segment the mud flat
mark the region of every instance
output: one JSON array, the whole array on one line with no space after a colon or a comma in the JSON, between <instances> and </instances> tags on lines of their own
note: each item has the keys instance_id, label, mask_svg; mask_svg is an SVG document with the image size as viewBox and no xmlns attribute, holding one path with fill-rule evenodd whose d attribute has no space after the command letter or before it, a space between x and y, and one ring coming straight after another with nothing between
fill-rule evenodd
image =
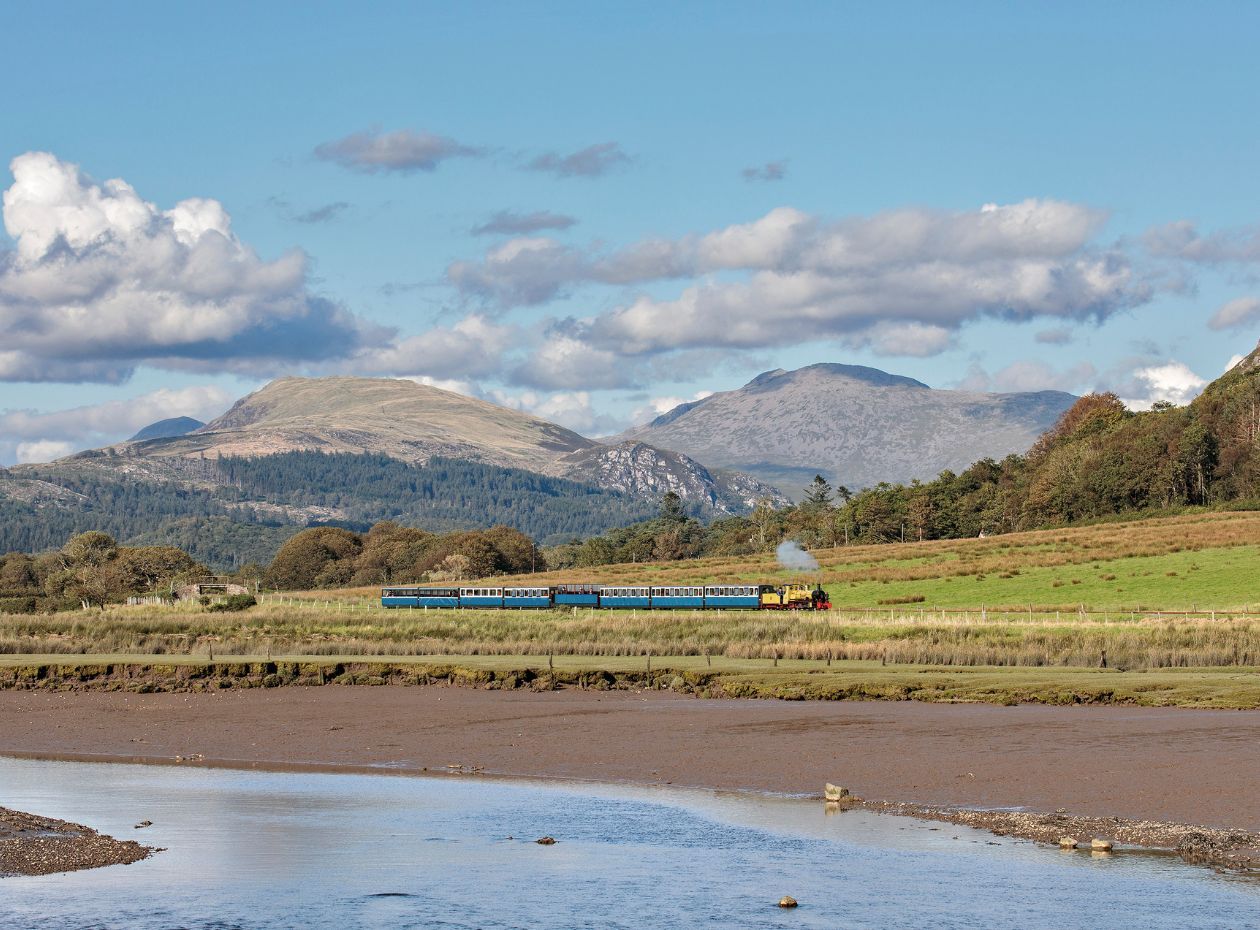
<instances>
[{"instance_id":1,"label":"mud flat","mask_svg":"<svg viewBox=\"0 0 1260 930\"><path fill-rule=\"evenodd\" d=\"M0 875L41 875L120 864L130 864L147 858L158 850L133 841L118 840L81 825L0 807Z\"/></svg>"},{"instance_id":2,"label":"mud flat","mask_svg":"<svg viewBox=\"0 0 1260 930\"><path fill-rule=\"evenodd\" d=\"M706 700L659 691L499 691L447 685L411 687L280 688L194 693L0 691L0 754L242 767L355 768L472 777L506 775L753 791L817 797L826 781L845 785L871 809L957 823L1055 844L1066 834L1088 846L1091 839L1180 851L1186 859L1242 870L1250 867L1260 828L1260 794L1254 791L1254 772L1260 770L1260 712L1091 706L1060 707L898 702L791 702L771 700Z\"/></svg>"}]
</instances>

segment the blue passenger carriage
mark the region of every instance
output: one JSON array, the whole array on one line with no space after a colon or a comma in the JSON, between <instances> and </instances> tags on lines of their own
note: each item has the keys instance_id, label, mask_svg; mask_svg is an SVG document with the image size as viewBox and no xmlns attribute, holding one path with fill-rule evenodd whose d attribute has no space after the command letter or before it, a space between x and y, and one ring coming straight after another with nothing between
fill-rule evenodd
<instances>
[{"instance_id":1,"label":"blue passenger carriage","mask_svg":"<svg viewBox=\"0 0 1260 930\"><path fill-rule=\"evenodd\" d=\"M759 585L720 585L706 587L704 594L705 607L712 609L756 609L760 606L759 591Z\"/></svg>"},{"instance_id":2,"label":"blue passenger carriage","mask_svg":"<svg viewBox=\"0 0 1260 930\"><path fill-rule=\"evenodd\" d=\"M390 587L382 589L381 598L381 605L386 608L404 608L417 606L417 598L419 589L414 587Z\"/></svg>"},{"instance_id":3,"label":"blue passenger carriage","mask_svg":"<svg viewBox=\"0 0 1260 930\"><path fill-rule=\"evenodd\" d=\"M502 608L504 604L504 596L503 589L498 587L459 588L459 601L461 607L470 608Z\"/></svg>"},{"instance_id":4,"label":"blue passenger carriage","mask_svg":"<svg viewBox=\"0 0 1260 930\"><path fill-rule=\"evenodd\" d=\"M592 584L562 584L551 588L552 597L556 606L583 606L596 607L600 605L600 596L601 586Z\"/></svg>"},{"instance_id":5,"label":"blue passenger carriage","mask_svg":"<svg viewBox=\"0 0 1260 930\"><path fill-rule=\"evenodd\" d=\"M546 608L551 606L551 589L547 587L509 587L503 589L503 606L507 608Z\"/></svg>"},{"instance_id":6,"label":"blue passenger carriage","mask_svg":"<svg viewBox=\"0 0 1260 930\"><path fill-rule=\"evenodd\" d=\"M388 608L454 608L460 606L459 590L455 588L390 587L382 589L382 606Z\"/></svg>"},{"instance_id":7,"label":"blue passenger carriage","mask_svg":"<svg viewBox=\"0 0 1260 930\"><path fill-rule=\"evenodd\" d=\"M705 605L704 588L699 586L672 586L668 587L651 587L651 605L653 609L702 609Z\"/></svg>"},{"instance_id":8,"label":"blue passenger carriage","mask_svg":"<svg viewBox=\"0 0 1260 930\"><path fill-rule=\"evenodd\" d=\"M599 597L599 603L600 607L621 608L649 608L651 604L651 589L646 586L605 586L600 588Z\"/></svg>"}]
</instances>

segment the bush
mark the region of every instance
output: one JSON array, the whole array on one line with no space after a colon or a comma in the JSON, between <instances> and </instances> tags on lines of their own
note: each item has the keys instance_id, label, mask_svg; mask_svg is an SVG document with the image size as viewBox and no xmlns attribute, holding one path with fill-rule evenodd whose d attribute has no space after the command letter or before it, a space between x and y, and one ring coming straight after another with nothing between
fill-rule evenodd
<instances>
[{"instance_id":1,"label":"bush","mask_svg":"<svg viewBox=\"0 0 1260 930\"><path fill-rule=\"evenodd\" d=\"M0 599L0 613L21 614L32 614L36 612L37 608L37 602L35 597L4 597Z\"/></svg>"},{"instance_id":2,"label":"bush","mask_svg":"<svg viewBox=\"0 0 1260 930\"><path fill-rule=\"evenodd\" d=\"M230 612L247 610L258 603L252 594L235 594L229 596L225 599L209 605L208 612Z\"/></svg>"}]
</instances>

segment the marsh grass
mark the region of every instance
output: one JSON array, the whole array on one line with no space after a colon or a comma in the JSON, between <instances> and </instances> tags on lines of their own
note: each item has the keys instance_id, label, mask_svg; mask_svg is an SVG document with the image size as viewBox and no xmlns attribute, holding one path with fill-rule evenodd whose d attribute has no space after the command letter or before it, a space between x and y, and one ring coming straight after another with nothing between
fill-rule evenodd
<instances>
[{"instance_id":1,"label":"marsh grass","mask_svg":"<svg viewBox=\"0 0 1260 930\"><path fill-rule=\"evenodd\" d=\"M755 612L469 611L381 610L376 588L263 595L261 605L238 615L210 614L200 608L147 606L45 615L0 615L0 652L8 655L114 653L179 656L283 653L311 655L448 655L707 656L734 659L875 661L943 666L1096 667L1105 659L1111 668L1243 667L1260 661L1260 597L1260 512L1205 514L965 540L840 548L815 552L822 566L818 575L840 609L816 614ZM572 581L709 583L787 578L767 555L742 558L617 566L508 579L495 583Z\"/></svg>"},{"instance_id":2,"label":"marsh grass","mask_svg":"<svg viewBox=\"0 0 1260 930\"><path fill-rule=\"evenodd\" d=\"M340 607L300 601L267 603L247 613L233 616L173 608L119 607L100 612L11 617L0 626L0 654L129 653L151 655L224 655L276 653L314 655L446 655L713 656L740 659L870 660L957 666L1097 666L1105 656L1109 666L1136 668L1236 666L1260 663L1260 620L1140 615L1106 618L1069 612L1057 619L1049 614L929 613L896 608L861 614L830 612L800 614L757 612L459 611L388 610L342 601Z\"/></svg>"}]
</instances>

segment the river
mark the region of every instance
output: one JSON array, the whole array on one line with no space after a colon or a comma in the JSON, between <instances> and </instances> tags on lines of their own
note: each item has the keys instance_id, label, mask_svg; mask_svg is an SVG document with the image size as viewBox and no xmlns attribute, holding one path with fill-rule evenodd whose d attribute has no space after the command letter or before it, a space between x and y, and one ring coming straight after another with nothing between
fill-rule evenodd
<instances>
[{"instance_id":1,"label":"river","mask_svg":"<svg viewBox=\"0 0 1260 930\"><path fill-rule=\"evenodd\" d=\"M902 928L1242 928L1260 924L1260 886L1251 881L1220 876L1167 855L1127 852L1105 857L1056 850L955 827L857 811L828 815L820 802L742 794L444 776L287 772L0 759L0 805L90 825L112 835L166 848L144 863L60 875L0 878L0 926L5 928L271 930L281 928L668 928L681 927ZM799 899L800 908L784 911L775 904L785 893ZM533 842L546 834L558 840L550 847Z\"/></svg>"}]
</instances>

